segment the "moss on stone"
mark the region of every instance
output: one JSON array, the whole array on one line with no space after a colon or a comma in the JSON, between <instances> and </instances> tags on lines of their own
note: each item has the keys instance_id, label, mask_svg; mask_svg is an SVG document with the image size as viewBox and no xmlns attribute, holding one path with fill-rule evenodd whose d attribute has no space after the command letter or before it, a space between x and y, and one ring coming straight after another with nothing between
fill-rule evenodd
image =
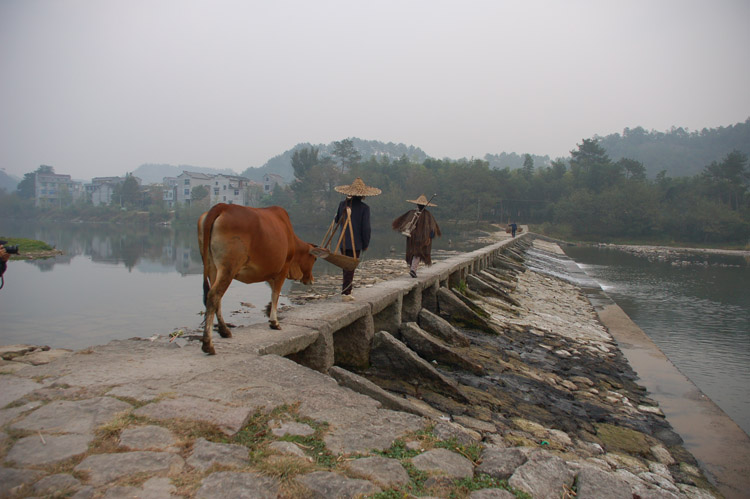
<instances>
[{"instance_id":1,"label":"moss on stone","mask_svg":"<svg viewBox=\"0 0 750 499\"><path fill-rule=\"evenodd\" d=\"M635 430L606 423L596 423L595 426L597 436L603 444L607 451L618 451L641 456L646 457L650 456L650 447L656 443L654 439L642 433Z\"/></svg>"}]
</instances>

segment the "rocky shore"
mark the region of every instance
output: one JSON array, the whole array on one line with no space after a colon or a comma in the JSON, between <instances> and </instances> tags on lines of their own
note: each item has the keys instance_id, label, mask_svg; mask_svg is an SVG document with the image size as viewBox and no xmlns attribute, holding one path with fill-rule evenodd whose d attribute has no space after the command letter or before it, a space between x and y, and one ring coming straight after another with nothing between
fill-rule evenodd
<instances>
[{"instance_id":1,"label":"rocky shore","mask_svg":"<svg viewBox=\"0 0 750 499\"><path fill-rule=\"evenodd\" d=\"M746 259L750 259L750 251L746 250L733 250L702 248L685 248L661 246L629 245L608 244L600 243L598 247L611 248L626 252L639 257L645 258L651 261L667 262L677 266L700 265L706 266L712 265L709 261L710 255L738 256ZM725 266L727 264L712 264Z\"/></svg>"},{"instance_id":2,"label":"rocky shore","mask_svg":"<svg viewBox=\"0 0 750 499\"><path fill-rule=\"evenodd\" d=\"M348 365L345 359L325 375L277 355L260 355L244 343L240 329L229 339L217 339L218 356L205 357L191 337L124 340L75 352L14 346L2 349L0 404L0 497L260 497L465 497L476 498L537 497L630 498L719 497L658 407L642 386L586 297L571 283L525 270L522 244L487 269L466 278L457 289L438 290L439 311L422 310L417 321L402 324L398 335L376 332L368 366ZM365 287L405 273L403 261L364 263L354 286ZM317 284L313 293L297 293L291 301L335 300L336 280ZM555 244L534 241L538 251L556 251Z\"/></svg>"}]
</instances>

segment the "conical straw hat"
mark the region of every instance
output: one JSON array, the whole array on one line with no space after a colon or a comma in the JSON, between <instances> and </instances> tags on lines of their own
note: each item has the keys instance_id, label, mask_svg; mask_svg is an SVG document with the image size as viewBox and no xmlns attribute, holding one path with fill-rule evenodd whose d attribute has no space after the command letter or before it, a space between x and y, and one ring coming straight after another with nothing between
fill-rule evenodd
<instances>
[{"instance_id":1,"label":"conical straw hat","mask_svg":"<svg viewBox=\"0 0 750 499\"><path fill-rule=\"evenodd\" d=\"M344 185L335 187L335 190L340 193L351 196L364 196L369 197L381 194L381 189L373 187L366 186L361 178L357 177L351 185Z\"/></svg>"},{"instance_id":2,"label":"conical straw hat","mask_svg":"<svg viewBox=\"0 0 750 499\"><path fill-rule=\"evenodd\" d=\"M414 200L407 200L407 202L412 203L419 205L423 205L435 207L437 205L430 202L428 200L424 194L421 194L418 199Z\"/></svg>"}]
</instances>

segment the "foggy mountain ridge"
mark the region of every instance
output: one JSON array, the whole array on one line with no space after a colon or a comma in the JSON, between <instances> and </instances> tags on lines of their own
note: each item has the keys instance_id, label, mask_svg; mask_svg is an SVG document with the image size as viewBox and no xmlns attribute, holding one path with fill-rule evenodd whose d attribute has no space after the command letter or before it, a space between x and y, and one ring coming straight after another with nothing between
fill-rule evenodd
<instances>
[{"instance_id":1,"label":"foggy mountain ridge","mask_svg":"<svg viewBox=\"0 0 750 499\"><path fill-rule=\"evenodd\" d=\"M733 150L739 150L750 157L750 117L743 123L698 131L674 127L668 132L647 131L641 127L625 128L622 134L616 133L605 136L593 135L614 162L624 157L642 162L650 179L663 170L671 177L692 176L699 173L713 161L720 161ZM164 177L177 177L184 171L212 174L240 175L260 183L265 173L279 174L289 183L295 178L291 162L294 151L314 147L319 150L319 157L332 156L335 145L331 142L327 144L300 143L279 155L273 157L260 167L250 167L239 173L230 169L220 169L190 165L142 164L130 173L142 180L143 184L162 183ZM364 160L368 160L373 156L397 160L405 155L411 162L422 163L430 156L418 147L379 141L349 138ZM499 154L487 154L482 158L493 169L522 168L525 154L503 152ZM21 180L0 170L0 188L12 193ZM550 157L531 154L536 169L550 166ZM88 184L92 179L76 179ZM66 174L61 169L56 173ZM450 158L441 159L456 161Z\"/></svg>"},{"instance_id":2,"label":"foggy mountain ridge","mask_svg":"<svg viewBox=\"0 0 750 499\"><path fill-rule=\"evenodd\" d=\"M319 152L318 157L332 156L335 147L334 142L327 144L320 144L300 143L285 152L270 159L261 167L250 167L243 171L241 175L259 182L265 173L274 173L282 176L288 183L294 179L294 172L290 162L295 152L302 149L316 148ZM374 156L378 158L386 157L393 160L406 156L411 161L421 163L430 156L416 146L408 146L402 143L396 144L392 142L386 143L374 140L365 140L352 137L347 140L351 140L364 161Z\"/></svg>"}]
</instances>

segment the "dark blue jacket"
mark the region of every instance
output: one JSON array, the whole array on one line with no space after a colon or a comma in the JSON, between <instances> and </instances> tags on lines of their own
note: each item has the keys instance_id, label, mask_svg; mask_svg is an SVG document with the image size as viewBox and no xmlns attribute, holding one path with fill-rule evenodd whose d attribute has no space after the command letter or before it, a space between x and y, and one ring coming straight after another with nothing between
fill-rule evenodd
<instances>
[{"instance_id":1,"label":"dark blue jacket","mask_svg":"<svg viewBox=\"0 0 750 499\"><path fill-rule=\"evenodd\" d=\"M370 209L368 205L364 203L360 197L353 197L349 202L351 209L351 217L354 236L355 247L357 251L363 250L367 250L369 246L371 232L370 217ZM345 208L347 204L347 200L343 200L339 205L335 221L339 222L343 216L342 228L346 218L346 213ZM344 243L341 243L345 249L352 249L351 240L348 227L344 236Z\"/></svg>"}]
</instances>

